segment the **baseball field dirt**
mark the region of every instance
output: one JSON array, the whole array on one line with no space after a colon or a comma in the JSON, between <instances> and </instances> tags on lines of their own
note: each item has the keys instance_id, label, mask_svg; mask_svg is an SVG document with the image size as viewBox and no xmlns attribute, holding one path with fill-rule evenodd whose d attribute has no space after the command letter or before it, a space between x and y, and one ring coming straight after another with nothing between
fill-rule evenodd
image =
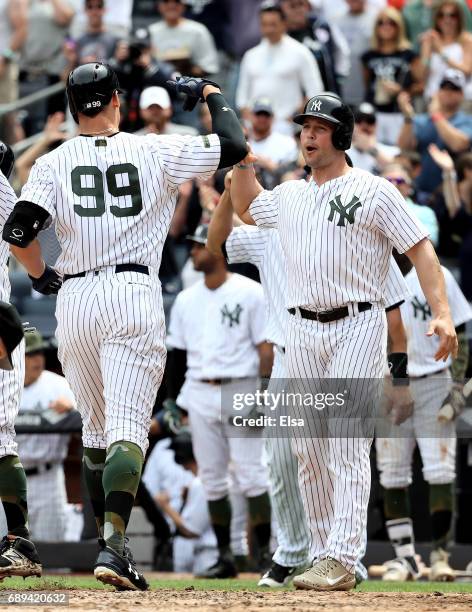
<instances>
[{"instance_id":1,"label":"baseball field dirt","mask_svg":"<svg viewBox=\"0 0 472 612\"><path fill-rule=\"evenodd\" d=\"M107 610L114 612L132 611L137 612L217 612L221 611L244 612L288 611L293 612L388 612L393 611L412 612L459 612L472 610L472 583L441 584L437 583L399 583L386 586L380 582L369 581L352 593L318 593L288 589L274 592L256 588L256 576L247 575L236 581L222 581L212 582L195 580L189 576L178 576L171 574L149 575L152 590L144 593L126 592L116 592L95 582L92 577L49 577L39 580L27 581L8 579L0 584L0 602L10 610L14 607L5 600L16 595L33 598L41 592L65 594L68 598L68 604L61 606L37 603L30 605L27 601L18 608L25 612L41 610L52 612L66 608L72 612L87 612Z\"/></svg>"}]
</instances>

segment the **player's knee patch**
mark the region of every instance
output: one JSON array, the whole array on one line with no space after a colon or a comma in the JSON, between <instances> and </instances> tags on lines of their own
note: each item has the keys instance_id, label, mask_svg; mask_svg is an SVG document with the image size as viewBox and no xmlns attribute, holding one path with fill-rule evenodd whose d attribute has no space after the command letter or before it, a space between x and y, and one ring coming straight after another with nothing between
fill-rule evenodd
<instances>
[{"instance_id":1,"label":"player's knee patch","mask_svg":"<svg viewBox=\"0 0 472 612\"><path fill-rule=\"evenodd\" d=\"M143 464L143 455L140 447L133 443L124 441L113 443L108 450L103 475L103 485L106 499L111 491L119 491L131 494L134 497L136 493L140 478Z\"/></svg>"}]
</instances>

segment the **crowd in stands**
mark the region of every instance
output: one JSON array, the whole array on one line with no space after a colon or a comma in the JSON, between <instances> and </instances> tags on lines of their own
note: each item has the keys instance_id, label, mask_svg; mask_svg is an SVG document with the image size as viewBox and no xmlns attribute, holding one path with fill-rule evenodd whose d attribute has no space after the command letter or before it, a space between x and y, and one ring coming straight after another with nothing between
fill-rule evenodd
<instances>
[{"instance_id":1,"label":"crowd in stands","mask_svg":"<svg viewBox=\"0 0 472 612\"><path fill-rule=\"evenodd\" d=\"M220 85L229 104L237 109L255 155L259 180L269 189L286 180L307 176L298 142L298 129L291 119L310 97L322 91L336 91L356 112L352 148L347 152L356 166L385 177L396 186L427 228L440 256L456 268L464 295L472 302L472 0L258 0L159 0L149 3L133 0L0 0L0 136L18 150L14 186L19 192L36 158L75 134L75 126L68 112L64 90L31 105L3 112L2 106L58 83L64 83L70 70L84 62L108 61L117 72L122 90L122 130L144 134L210 134L211 120L205 104L190 113L182 111L182 100L167 88L167 80L179 74L209 77ZM176 294L200 277L192 268L185 239L202 222L208 221L224 188L224 171L218 171L212 179L183 184L164 251L161 272L167 314ZM166 514L182 522L183 530L193 521L176 515L182 499L174 500L148 471L144 479ZM174 469L201 510L203 495L195 482L195 467L191 464ZM214 539L205 514L192 529L200 534L210 558L214 553ZM49 263L53 264L59 249L51 229L41 237ZM194 570L185 560L193 555L183 550L178 562L183 569ZM31 135L34 141L28 148L22 144ZM168 453L165 445L156 452Z\"/></svg>"}]
</instances>

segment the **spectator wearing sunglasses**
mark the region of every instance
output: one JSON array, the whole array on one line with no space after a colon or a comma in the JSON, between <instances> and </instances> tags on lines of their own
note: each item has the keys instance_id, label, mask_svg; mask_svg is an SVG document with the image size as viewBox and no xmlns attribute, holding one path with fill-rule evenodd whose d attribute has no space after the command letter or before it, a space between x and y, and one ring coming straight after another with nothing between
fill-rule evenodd
<instances>
[{"instance_id":1,"label":"spectator wearing sunglasses","mask_svg":"<svg viewBox=\"0 0 472 612\"><path fill-rule=\"evenodd\" d=\"M472 137L472 116L460 110L464 97L463 91L465 84L465 78L462 72L450 69L445 73L438 92L432 99L429 105L427 113L416 116L408 94L404 92L398 96L398 102L404 117L404 124L400 133L398 144L401 149L410 150L418 150L422 159L422 170L417 179L417 188L422 191L432 193L442 182L441 170L428 152L428 148L431 143L435 143L440 149L447 149L453 158L470 148Z\"/></svg>"},{"instance_id":2,"label":"spectator wearing sunglasses","mask_svg":"<svg viewBox=\"0 0 472 612\"><path fill-rule=\"evenodd\" d=\"M468 77L472 76L472 34L466 31L464 13L461 4L455 0L443 0L437 7L433 16L433 28L424 33L421 37L421 61L424 67L426 79L425 95L427 99L431 99L438 90L447 70L451 68L461 71L467 79L464 89L465 99L472 102L472 80Z\"/></svg>"},{"instance_id":3,"label":"spectator wearing sunglasses","mask_svg":"<svg viewBox=\"0 0 472 612\"><path fill-rule=\"evenodd\" d=\"M348 153L354 166L375 174L379 174L385 166L392 163L394 158L399 152L398 147L379 142L376 133L376 115L375 108L369 103L365 102L360 104L355 114L355 123L353 135L352 146Z\"/></svg>"},{"instance_id":4,"label":"spectator wearing sunglasses","mask_svg":"<svg viewBox=\"0 0 472 612\"><path fill-rule=\"evenodd\" d=\"M401 15L394 7L387 6L377 16L373 33L371 47L362 57L367 95L366 100L375 106L377 113L377 135L380 141L389 144L395 145L402 125L402 117L397 104L397 96L403 91L411 92L416 81L421 79L421 64L417 55L413 51L405 34L403 20Z\"/></svg>"},{"instance_id":5,"label":"spectator wearing sunglasses","mask_svg":"<svg viewBox=\"0 0 472 612\"><path fill-rule=\"evenodd\" d=\"M405 23L407 35L412 44L415 51L420 51L421 35L431 27L433 23L433 17L436 8L434 3L430 0L410 0L404 3L402 12ZM472 14L468 6L468 0L459 0L465 16L466 30L472 31Z\"/></svg>"},{"instance_id":6,"label":"spectator wearing sunglasses","mask_svg":"<svg viewBox=\"0 0 472 612\"><path fill-rule=\"evenodd\" d=\"M438 222L435 214L433 210L427 206L422 206L414 202L413 198L414 194L412 183L407 171L399 165L395 164L391 164L384 169L382 176L396 187L405 199L407 205L412 211L418 220L422 223L429 233L429 237L434 246L438 244L439 231Z\"/></svg>"}]
</instances>

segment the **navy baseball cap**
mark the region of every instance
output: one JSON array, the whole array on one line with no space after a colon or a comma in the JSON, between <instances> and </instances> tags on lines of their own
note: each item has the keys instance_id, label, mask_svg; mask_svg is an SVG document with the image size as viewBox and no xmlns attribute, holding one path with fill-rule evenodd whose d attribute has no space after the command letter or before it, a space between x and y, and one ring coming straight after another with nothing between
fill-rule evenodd
<instances>
[{"instance_id":1,"label":"navy baseball cap","mask_svg":"<svg viewBox=\"0 0 472 612\"><path fill-rule=\"evenodd\" d=\"M206 244L208 235L208 224L200 224L196 229L193 235L187 235L186 240L204 245Z\"/></svg>"},{"instance_id":2,"label":"navy baseball cap","mask_svg":"<svg viewBox=\"0 0 472 612\"><path fill-rule=\"evenodd\" d=\"M0 359L0 368L9 371L13 370L12 353L20 343L24 336L23 325L15 307L5 302L0 302L0 336L6 349L7 353L5 357Z\"/></svg>"}]
</instances>

